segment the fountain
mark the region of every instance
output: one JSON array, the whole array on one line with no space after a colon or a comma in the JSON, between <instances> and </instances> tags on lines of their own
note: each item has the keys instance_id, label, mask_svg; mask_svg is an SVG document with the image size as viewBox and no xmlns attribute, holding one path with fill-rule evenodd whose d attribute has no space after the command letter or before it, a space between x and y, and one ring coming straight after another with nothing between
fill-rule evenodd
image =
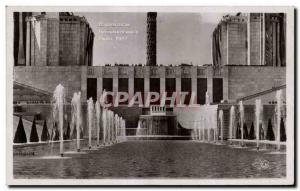
<instances>
[{"instance_id":1,"label":"fountain","mask_svg":"<svg viewBox=\"0 0 300 191\"><path fill-rule=\"evenodd\" d=\"M210 105L210 103L208 91L206 91L206 93L205 97L206 95L205 100L205 105ZM210 127L208 124L207 131L207 141L210 142Z\"/></svg>"},{"instance_id":2,"label":"fountain","mask_svg":"<svg viewBox=\"0 0 300 191\"><path fill-rule=\"evenodd\" d=\"M114 128L114 115L112 111L110 111L110 144L113 144Z\"/></svg>"},{"instance_id":3,"label":"fountain","mask_svg":"<svg viewBox=\"0 0 300 191\"><path fill-rule=\"evenodd\" d=\"M114 136L115 142L117 142L117 139L119 127L119 118L118 120L119 116L116 114L114 115L115 125L115 129L114 127L115 131L115 135Z\"/></svg>"},{"instance_id":4,"label":"fountain","mask_svg":"<svg viewBox=\"0 0 300 191\"><path fill-rule=\"evenodd\" d=\"M82 123L81 114L81 92L75 93L77 92L75 92L72 99L71 104L72 109L71 112L72 117L71 124L72 129L71 130L71 135L73 135L74 129L74 124L76 127L76 144L77 152L81 151L80 150L80 136L81 128L80 128Z\"/></svg>"},{"instance_id":5,"label":"fountain","mask_svg":"<svg viewBox=\"0 0 300 191\"><path fill-rule=\"evenodd\" d=\"M255 104L255 111L256 127L256 147L258 151L259 149L259 138L260 134L259 136L260 128L259 130L261 117L262 106L261 101L260 99L256 99Z\"/></svg>"},{"instance_id":6,"label":"fountain","mask_svg":"<svg viewBox=\"0 0 300 191\"><path fill-rule=\"evenodd\" d=\"M207 132L208 136L207 134L208 138L207 141L210 142L211 134L210 135L211 131L210 133L211 130L209 126L208 125Z\"/></svg>"},{"instance_id":7,"label":"fountain","mask_svg":"<svg viewBox=\"0 0 300 191\"><path fill-rule=\"evenodd\" d=\"M141 136L142 134L141 122L139 119L137 128L136 132L136 136Z\"/></svg>"},{"instance_id":8,"label":"fountain","mask_svg":"<svg viewBox=\"0 0 300 191\"><path fill-rule=\"evenodd\" d=\"M214 128L213 132L213 136L215 144L217 141L217 132Z\"/></svg>"},{"instance_id":9,"label":"fountain","mask_svg":"<svg viewBox=\"0 0 300 191\"><path fill-rule=\"evenodd\" d=\"M230 109L230 115L229 130L229 139L231 140L233 137L233 132L235 121L235 107L232 105Z\"/></svg>"},{"instance_id":10,"label":"fountain","mask_svg":"<svg viewBox=\"0 0 300 191\"><path fill-rule=\"evenodd\" d=\"M192 140L197 140L197 128L196 130L197 126L196 128L196 123L194 122L190 122L193 123L192 136Z\"/></svg>"},{"instance_id":11,"label":"fountain","mask_svg":"<svg viewBox=\"0 0 300 191\"><path fill-rule=\"evenodd\" d=\"M122 135L124 138L125 140L126 138L126 124L125 120L122 119L122 126L123 132L122 130Z\"/></svg>"},{"instance_id":12,"label":"fountain","mask_svg":"<svg viewBox=\"0 0 300 191\"><path fill-rule=\"evenodd\" d=\"M119 140L124 141L126 140L126 131L123 118L121 117L119 117L119 121L120 119L119 123L119 127L120 127L119 131L119 135L121 139Z\"/></svg>"},{"instance_id":13,"label":"fountain","mask_svg":"<svg viewBox=\"0 0 300 191\"><path fill-rule=\"evenodd\" d=\"M220 129L220 137L222 143L223 140L223 110L221 110L219 111L219 115Z\"/></svg>"},{"instance_id":14,"label":"fountain","mask_svg":"<svg viewBox=\"0 0 300 191\"><path fill-rule=\"evenodd\" d=\"M114 118L114 114L111 110L111 119L110 117L111 123L111 142L113 145L114 141L114 137L115 133L114 128L115 126L114 121L115 123Z\"/></svg>"},{"instance_id":15,"label":"fountain","mask_svg":"<svg viewBox=\"0 0 300 191\"><path fill-rule=\"evenodd\" d=\"M110 135L110 142L108 143L112 144L113 142L113 135L114 121L114 116L112 111L110 111L109 119L110 121L110 125L109 129Z\"/></svg>"},{"instance_id":16,"label":"fountain","mask_svg":"<svg viewBox=\"0 0 300 191\"><path fill-rule=\"evenodd\" d=\"M205 129L203 125L202 128L202 141L205 141Z\"/></svg>"},{"instance_id":17,"label":"fountain","mask_svg":"<svg viewBox=\"0 0 300 191\"><path fill-rule=\"evenodd\" d=\"M201 130L201 125L200 121L197 122L198 126L198 130L197 128L198 132L198 140L201 140L201 132L200 128Z\"/></svg>"},{"instance_id":18,"label":"fountain","mask_svg":"<svg viewBox=\"0 0 300 191\"><path fill-rule=\"evenodd\" d=\"M126 130L125 127L126 129L125 124L125 119L124 121L122 117L120 117L120 135L122 139L122 141L125 141L126 139Z\"/></svg>"},{"instance_id":19,"label":"fountain","mask_svg":"<svg viewBox=\"0 0 300 191\"><path fill-rule=\"evenodd\" d=\"M59 132L60 138L60 154L62 158L63 156L63 132L64 110L65 96L64 92L64 88L60 83L55 89L53 96L54 100L54 110L53 108L54 115L52 116L58 117L58 119L60 134Z\"/></svg>"},{"instance_id":20,"label":"fountain","mask_svg":"<svg viewBox=\"0 0 300 191\"><path fill-rule=\"evenodd\" d=\"M244 108L243 103L241 100L239 103L240 120L241 136L241 145L243 148L244 144L243 138L244 134Z\"/></svg>"},{"instance_id":21,"label":"fountain","mask_svg":"<svg viewBox=\"0 0 300 191\"><path fill-rule=\"evenodd\" d=\"M118 123L119 119L118 121L118 116L116 113L114 116L114 125L115 123L114 130L114 141L117 142L118 130L118 126L119 124Z\"/></svg>"},{"instance_id":22,"label":"fountain","mask_svg":"<svg viewBox=\"0 0 300 191\"><path fill-rule=\"evenodd\" d=\"M102 116L102 120L103 134L102 132L103 136L103 145L105 145L106 141L106 136L107 132L106 134L107 128L107 111L104 107L103 109Z\"/></svg>"},{"instance_id":23,"label":"fountain","mask_svg":"<svg viewBox=\"0 0 300 191\"><path fill-rule=\"evenodd\" d=\"M107 110L106 115L106 134L107 132L106 137L106 144L109 144L110 140L110 125L111 123L109 119L110 119L110 110Z\"/></svg>"},{"instance_id":24,"label":"fountain","mask_svg":"<svg viewBox=\"0 0 300 191\"><path fill-rule=\"evenodd\" d=\"M201 129L202 128L201 121L201 117L199 121L197 121L198 129L198 139L200 142L201 139L201 135L202 137L201 132L202 134Z\"/></svg>"},{"instance_id":25,"label":"fountain","mask_svg":"<svg viewBox=\"0 0 300 191\"><path fill-rule=\"evenodd\" d=\"M94 120L94 105L93 100L94 99L90 98L89 99L87 102L88 106L87 104L88 112L88 131L89 149L91 149L92 145L92 132Z\"/></svg>"},{"instance_id":26,"label":"fountain","mask_svg":"<svg viewBox=\"0 0 300 191\"><path fill-rule=\"evenodd\" d=\"M110 113L109 117L110 123L109 131L110 133L110 139L109 143L112 144L113 142L113 131L114 123L113 125L114 119L113 120L114 116L113 118L113 112L112 111L108 112Z\"/></svg>"},{"instance_id":27,"label":"fountain","mask_svg":"<svg viewBox=\"0 0 300 191\"><path fill-rule=\"evenodd\" d=\"M276 93L276 99L277 103L275 112L276 116L277 131L276 135L277 134L276 138L277 144L277 150L280 150L280 130L281 114L282 116L281 112L282 102L283 102L282 97L282 90L278 90Z\"/></svg>"},{"instance_id":28,"label":"fountain","mask_svg":"<svg viewBox=\"0 0 300 191\"><path fill-rule=\"evenodd\" d=\"M108 122L108 126L107 130L108 134L108 140L107 138L108 144L111 144L112 137L111 133L112 134L111 130L112 128L111 129L112 125L111 117L112 113L109 109L108 112L107 118Z\"/></svg>"},{"instance_id":29,"label":"fountain","mask_svg":"<svg viewBox=\"0 0 300 191\"><path fill-rule=\"evenodd\" d=\"M100 142L99 138L100 140L99 135L100 137L100 130L101 114L101 110L99 101L96 101L95 107L96 113L96 139L97 137L96 144L98 148L100 144L99 142Z\"/></svg>"},{"instance_id":30,"label":"fountain","mask_svg":"<svg viewBox=\"0 0 300 191\"><path fill-rule=\"evenodd\" d=\"M212 136L212 132L213 134L217 129L218 109L218 105L210 105L207 101L205 105L195 106L188 109L181 107L174 107L173 112L177 117L177 121L180 125L182 127L186 129L189 129L191 133L192 131L191 137L192 139L196 139L200 140L201 139L206 142L211 142L214 137L216 136ZM209 100L208 93L206 93L206 100L208 100ZM197 124L197 122L200 122L200 125Z\"/></svg>"},{"instance_id":31,"label":"fountain","mask_svg":"<svg viewBox=\"0 0 300 191\"><path fill-rule=\"evenodd\" d=\"M206 97L205 101L205 105L209 105L210 103L209 99L209 95L207 91L206 92L205 99Z\"/></svg>"}]
</instances>

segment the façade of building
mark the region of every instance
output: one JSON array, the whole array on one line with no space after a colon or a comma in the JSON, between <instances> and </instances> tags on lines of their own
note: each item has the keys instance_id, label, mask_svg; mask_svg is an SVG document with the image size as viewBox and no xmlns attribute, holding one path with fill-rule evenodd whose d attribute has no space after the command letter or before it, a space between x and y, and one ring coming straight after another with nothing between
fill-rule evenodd
<instances>
[{"instance_id":1,"label":"fa\u00e7ade of building","mask_svg":"<svg viewBox=\"0 0 300 191\"><path fill-rule=\"evenodd\" d=\"M92 66L92 51L94 34L85 19L68 13L58 13L53 16L46 13L25 17L26 24L24 24L24 15L19 13L19 21L14 23L19 26L19 36L26 36L26 40L19 37L19 45L14 47L15 62L14 73L14 104L18 113L25 114L39 113L42 118L50 118L49 105L52 93L57 85L61 84L65 87L67 99L71 99L74 92L81 91L83 104L90 96L95 100L102 94L103 90L114 92L128 92L131 97L136 92L141 92L145 95L149 92L178 92L182 91L196 94L196 104L205 104L205 93L208 92L211 104L217 104L220 110L224 110L224 137L228 136L227 131L229 116L229 109L231 105L235 105L239 100L243 100L245 104L245 112L249 114L245 120L249 128L254 119L254 103L256 98L261 98L264 106L264 124L274 115L275 93L278 89L285 89L286 80L285 39L285 14L238 14L234 16L225 16L216 28L212 35L212 48L213 64L200 66L185 65L163 66L156 65L156 14L152 13L148 15L147 51L147 65L134 65ZM140 115L150 112L146 109L137 106L129 107L125 103L111 109L121 116L126 119L126 128L136 128ZM41 100L35 96L30 95L42 94L45 99ZM24 35L24 28L26 28L26 35Z\"/></svg>"},{"instance_id":2,"label":"fa\u00e7ade of building","mask_svg":"<svg viewBox=\"0 0 300 191\"><path fill-rule=\"evenodd\" d=\"M92 65L92 61L94 34L88 23L84 17L75 16L71 13L51 13L53 12L47 13L43 12L39 13L25 12L16 12L13 14L14 18L14 66L75 66L81 65L90 66Z\"/></svg>"}]
</instances>

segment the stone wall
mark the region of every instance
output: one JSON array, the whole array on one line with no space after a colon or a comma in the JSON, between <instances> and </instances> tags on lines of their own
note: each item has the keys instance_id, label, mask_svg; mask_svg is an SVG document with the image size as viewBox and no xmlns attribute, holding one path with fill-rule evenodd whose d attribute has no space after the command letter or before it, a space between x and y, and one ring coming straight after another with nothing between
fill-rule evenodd
<instances>
[{"instance_id":1,"label":"stone wall","mask_svg":"<svg viewBox=\"0 0 300 191\"><path fill-rule=\"evenodd\" d=\"M227 31L230 25L227 25L227 23L223 22L221 24L222 27L221 28L222 32L221 30L221 39L222 37L221 43L222 41L221 45L220 50L221 48L221 61L222 65L226 65L228 64L227 61L227 34L230 34L228 33L227 32Z\"/></svg>"},{"instance_id":2,"label":"stone wall","mask_svg":"<svg viewBox=\"0 0 300 191\"><path fill-rule=\"evenodd\" d=\"M233 65L246 65L247 63L247 25L245 22L237 21L236 22L232 22L228 23L228 64Z\"/></svg>"},{"instance_id":3,"label":"stone wall","mask_svg":"<svg viewBox=\"0 0 300 191\"><path fill-rule=\"evenodd\" d=\"M239 98L261 92L278 86L285 85L286 73L286 67L256 66L224 66L220 72L214 72L213 76L208 76L207 71L211 68L198 67L198 71L204 69L204 75L196 75L197 69L193 67L182 68L176 67L174 71L170 73L168 67L159 67L155 70L147 70L148 67L119 67L88 67L90 68L76 66L54 67L55 66L39 67L20 67L14 67L14 78L17 82L50 92L53 92L55 87L61 82L67 90L67 96L72 97L74 91L82 91L83 101L86 96L86 83L87 77L97 78L99 85L98 89L99 93L99 96L102 91L101 77L108 77L112 78L127 77L131 78L140 77L146 79L145 76L140 76L143 74L149 77L158 77L162 79L166 77L174 76L179 79L186 77L196 79L200 77L207 78L207 89L209 93L212 93L210 89L212 84L210 83L211 77L218 78L223 78L223 100L235 100ZM118 91L117 81L114 79L115 84L113 90ZM132 84L132 79L129 83L129 89L133 89ZM181 84L177 84L178 80L177 79L176 84L180 90ZM197 87L192 86L192 91L195 91ZM141 69L141 71L137 73L137 68ZM197 85L197 81L191 84ZM166 84L160 84L164 86Z\"/></svg>"},{"instance_id":4,"label":"stone wall","mask_svg":"<svg viewBox=\"0 0 300 191\"><path fill-rule=\"evenodd\" d=\"M71 65L79 65L80 53L80 33L81 35L80 28L80 22L79 20L76 16L74 21L73 18L68 19L66 20L60 21L59 33L60 45L60 57L59 59L60 65L64 66Z\"/></svg>"},{"instance_id":5,"label":"stone wall","mask_svg":"<svg viewBox=\"0 0 300 191\"><path fill-rule=\"evenodd\" d=\"M92 65L92 53L94 34L88 23L84 17L69 15L71 16L58 16L58 13L53 13L56 15L48 14L44 14L26 17L26 31L26 66L55 66L88 65ZM20 34L14 34L17 39L19 38ZM21 62L15 65L24 65ZM21 49L21 53L25 50Z\"/></svg>"},{"instance_id":6,"label":"stone wall","mask_svg":"<svg viewBox=\"0 0 300 191\"><path fill-rule=\"evenodd\" d=\"M59 20L54 18L49 18L47 21L47 39L49 39L47 43L47 65L52 66L58 66L59 64Z\"/></svg>"},{"instance_id":7,"label":"stone wall","mask_svg":"<svg viewBox=\"0 0 300 191\"><path fill-rule=\"evenodd\" d=\"M32 66L46 66L47 64L47 20L46 18L42 18L31 23L31 43L30 47L31 53L31 57L30 55L31 60L30 62Z\"/></svg>"},{"instance_id":8,"label":"stone wall","mask_svg":"<svg viewBox=\"0 0 300 191\"><path fill-rule=\"evenodd\" d=\"M18 67L14 67L14 72L13 77L14 81L43 90L49 92L53 92L58 84L62 84L65 88L67 97L72 98L74 91L81 91L81 78L82 80L81 73L81 67L55 67L51 66L37 67L24 67L20 66Z\"/></svg>"},{"instance_id":9,"label":"stone wall","mask_svg":"<svg viewBox=\"0 0 300 191\"><path fill-rule=\"evenodd\" d=\"M228 87L223 87L228 89L228 96L229 100L234 100L246 96L261 92L272 88L273 87L277 87L286 84L286 67L258 66L224 66L228 71Z\"/></svg>"},{"instance_id":10,"label":"stone wall","mask_svg":"<svg viewBox=\"0 0 300 191\"><path fill-rule=\"evenodd\" d=\"M260 61L261 60L261 56L262 40L262 26L261 18L259 13L252 13L250 19L251 20L250 25L250 65L262 65Z\"/></svg>"},{"instance_id":11,"label":"stone wall","mask_svg":"<svg viewBox=\"0 0 300 191\"><path fill-rule=\"evenodd\" d=\"M286 36L285 38L286 19L284 13L267 13L263 14L259 13L250 13L250 23L249 20L249 14L244 13L235 16L231 15L223 17L219 24L214 31L213 36L217 43L213 43L213 57L214 65L258 65L281 66L285 66L286 59L285 52ZM248 63L248 49L250 46L250 63ZM220 58L218 59L216 52L220 51ZM220 44L220 47L215 45ZM227 59L227 53L228 55L228 62Z\"/></svg>"}]
</instances>

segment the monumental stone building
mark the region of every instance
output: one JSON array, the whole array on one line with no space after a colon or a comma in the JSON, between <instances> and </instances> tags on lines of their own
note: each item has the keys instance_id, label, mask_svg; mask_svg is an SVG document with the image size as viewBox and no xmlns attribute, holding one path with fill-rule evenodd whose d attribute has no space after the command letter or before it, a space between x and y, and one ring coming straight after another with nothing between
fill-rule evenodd
<instances>
[{"instance_id":1,"label":"monumental stone building","mask_svg":"<svg viewBox=\"0 0 300 191\"><path fill-rule=\"evenodd\" d=\"M92 66L92 59L94 34L88 23L84 17L75 16L71 13L44 13L46 12L36 13L27 12L23 13L15 12L14 15L14 66L78 66L83 65L88 66Z\"/></svg>"},{"instance_id":2,"label":"monumental stone building","mask_svg":"<svg viewBox=\"0 0 300 191\"><path fill-rule=\"evenodd\" d=\"M212 36L213 44L212 48L213 56L213 62L214 66L231 65L243 65L286 66L286 19L284 14L278 13L258 13L242 14L240 13L234 16L226 15L223 18L215 29Z\"/></svg>"},{"instance_id":3,"label":"monumental stone building","mask_svg":"<svg viewBox=\"0 0 300 191\"><path fill-rule=\"evenodd\" d=\"M92 51L94 34L88 23L84 18L68 13L60 13L54 14L42 13L38 15L26 13L24 19L24 13L15 13L15 28L14 55L15 60L14 75L14 90L14 104L20 108L20 112L40 112L44 118L49 116L44 106L50 103L52 93L57 85L61 84L65 87L67 99L71 99L74 92L81 91L83 104L90 96L96 101L104 90L114 92L128 92L130 97L136 92L142 92L145 96L149 91L156 92L178 92L182 91L196 94L196 104L205 104L205 93L208 92L210 104L218 104L220 109L224 110L224 116L225 130L228 123L230 105L234 105L240 100L244 100L249 106L246 112L253 112L254 99L261 96L264 105L274 105L274 91L280 89L285 89L286 80L285 37L285 19L283 14L238 14L234 16L225 16L216 28L212 35L213 59L213 64L200 66L186 65L165 66L156 64L156 21L157 13L147 13L147 63L143 65L128 65L92 66ZM136 128L140 115L147 113L149 108L129 107L125 103L112 109L126 120L126 128ZM34 96L21 96L32 91L44 95L45 99L36 101ZM270 117L274 108L270 107L270 112L264 117ZM251 119L246 119L247 123L251 123ZM189 95L185 102L189 102Z\"/></svg>"}]
</instances>

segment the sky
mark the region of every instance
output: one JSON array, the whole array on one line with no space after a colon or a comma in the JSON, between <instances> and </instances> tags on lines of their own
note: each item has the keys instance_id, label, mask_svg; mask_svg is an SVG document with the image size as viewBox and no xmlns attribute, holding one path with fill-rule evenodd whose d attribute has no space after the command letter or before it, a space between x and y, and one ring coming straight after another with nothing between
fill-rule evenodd
<instances>
[{"instance_id":1,"label":"sky","mask_svg":"<svg viewBox=\"0 0 300 191\"><path fill-rule=\"evenodd\" d=\"M194 65L212 64L211 51L211 35L214 29L224 14L220 13L159 13L157 17L157 65L178 65L182 63L191 63ZM109 64L146 64L146 50L147 30L146 13L119 12L117 13L101 12L103 13L75 13L75 14L86 18L95 34L93 58L93 65L98 66Z\"/></svg>"}]
</instances>

